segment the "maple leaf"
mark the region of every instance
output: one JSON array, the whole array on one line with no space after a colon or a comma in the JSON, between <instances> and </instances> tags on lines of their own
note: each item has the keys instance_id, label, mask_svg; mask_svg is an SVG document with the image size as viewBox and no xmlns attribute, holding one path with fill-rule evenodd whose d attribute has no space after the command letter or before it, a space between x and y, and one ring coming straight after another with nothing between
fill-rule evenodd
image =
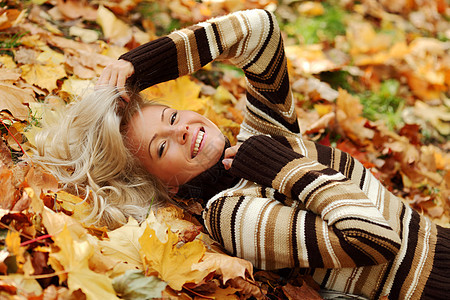
<instances>
[{"instance_id":1,"label":"maple leaf","mask_svg":"<svg viewBox=\"0 0 450 300\"><path fill-rule=\"evenodd\" d=\"M69 289L73 291L81 289L88 299L118 299L112 286L111 279L107 276L102 274L96 273L89 268L89 259L93 254L93 250L90 244L87 240L74 240L69 230L66 226L59 234L53 237L55 244L59 249L59 252L54 251L50 253L49 262L55 270L59 270L63 271L67 274L67 281ZM66 277L60 275L60 281Z\"/></svg>"},{"instance_id":2,"label":"maple leaf","mask_svg":"<svg viewBox=\"0 0 450 300\"><path fill-rule=\"evenodd\" d=\"M120 262L126 263L126 265L120 267L127 269L143 269L143 265L139 251L141 247L138 240L142 235L144 231L143 227L139 226L138 222L134 218L129 218L128 223L121 227L112 231L108 232L109 240L98 241L103 254Z\"/></svg>"},{"instance_id":3,"label":"maple leaf","mask_svg":"<svg viewBox=\"0 0 450 300\"><path fill-rule=\"evenodd\" d=\"M188 282L199 283L209 272L194 270L192 269L192 265L199 262L205 251L205 247L201 241L196 240L177 247L178 239L178 235L168 230L167 235L167 241L164 243L159 240L154 230L147 226L142 236L139 240L141 247L141 255L144 262L144 268L147 274L157 273L159 277L175 290L181 290L183 285Z\"/></svg>"},{"instance_id":4,"label":"maple leaf","mask_svg":"<svg viewBox=\"0 0 450 300\"><path fill-rule=\"evenodd\" d=\"M22 264L25 263L24 252L25 254L25 248L20 245L21 244L20 233L16 231L8 231L5 241L5 243L9 252L16 257L16 261Z\"/></svg>"},{"instance_id":5,"label":"maple leaf","mask_svg":"<svg viewBox=\"0 0 450 300\"><path fill-rule=\"evenodd\" d=\"M66 73L62 65L56 65L58 66L47 64L49 65L33 64L28 64L20 67L22 70L22 77L29 83L45 89L50 92L57 88L57 80L62 78L66 76Z\"/></svg>"},{"instance_id":6,"label":"maple leaf","mask_svg":"<svg viewBox=\"0 0 450 300\"><path fill-rule=\"evenodd\" d=\"M121 20L116 17L113 13L102 5L100 5L97 12L97 22L102 28L104 36L108 39L117 44L124 45L129 41L132 34L130 26Z\"/></svg>"},{"instance_id":7,"label":"maple leaf","mask_svg":"<svg viewBox=\"0 0 450 300\"><path fill-rule=\"evenodd\" d=\"M8 84L0 83L0 104L1 110L9 110L14 117L21 120L27 120L29 116L29 108L25 105L36 101L33 95L28 92L13 85Z\"/></svg>"},{"instance_id":8,"label":"maple leaf","mask_svg":"<svg viewBox=\"0 0 450 300\"><path fill-rule=\"evenodd\" d=\"M184 76L177 79L155 85L146 89L141 93L150 99L155 99L163 104L168 105L177 110L192 110L200 113L204 111L208 98L206 97L199 97L201 87L191 80L189 76Z\"/></svg>"},{"instance_id":9,"label":"maple leaf","mask_svg":"<svg viewBox=\"0 0 450 300\"><path fill-rule=\"evenodd\" d=\"M253 266L249 261L235 257L219 253L206 252L203 257L201 262L193 265L192 268L196 270L202 271L215 272L222 275L222 281L224 284L230 279L241 277L246 279L248 274L253 280L252 276L253 272Z\"/></svg>"},{"instance_id":10,"label":"maple leaf","mask_svg":"<svg viewBox=\"0 0 450 300\"><path fill-rule=\"evenodd\" d=\"M154 276L145 276L142 271L136 270L128 270L122 275L114 278L113 282L113 286L118 295L123 299L131 299L135 300L155 298L161 298L162 291L164 290L167 284L163 282Z\"/></svg>"}]
</instances>

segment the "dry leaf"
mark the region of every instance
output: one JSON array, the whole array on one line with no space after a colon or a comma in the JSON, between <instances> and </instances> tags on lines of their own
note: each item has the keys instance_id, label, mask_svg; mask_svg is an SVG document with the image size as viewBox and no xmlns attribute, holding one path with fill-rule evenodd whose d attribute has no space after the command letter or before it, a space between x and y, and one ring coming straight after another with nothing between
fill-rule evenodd
<instances>
[{"instance_id":1,"label":"dry leaf","mask_svg":"<svg viewBox=\"0 0 450 300\"><path fill-rule=\"evenodd\" d=\"M59 234L53 237L55 244L59 249L59 252L54 251L50 253L49 262L56 271L61 267L67 274L67 283L70 290L73 291L81 289L88 299L118 299L112 286L111 279L107 276L102 274L96 273L89 269L89 259L93 253L93 249L87 240L74 240L69 230L66 226ZM60 280L65 277L60 276Z\"/></svg>"},{"instance_id":2,"label":"dry leaf","mask_svg":"<svg viewBox=\"0 0 450 300\"><path fill-rule=\"evenodd\" d=\"M108 233L109 240L98 241L104 255L120 262L126 263L126 266L122 266L125 268L134 269L144 269L139 251L141 247L138 240L142 235L145 228L139 225L135 219L129 217L128 223L123 226Z\"/></svg>"},{"instance_id":3,"label":"dry leaf","mask_svg":"<svg viewBox=\"0 0 450 300\"><path fill-rule=\"evenodd\" d=\"M57 0L57 6L60 12L66 17L70 19L75 19L82 18L89 21L95 21L97 16L97 12L95 8L89 6L89 2L85 0Z\"/></svg>"},{"instance_id":4,"label":"dry leaf","mask_svg":"<svg viewBox=\"0 0 450 300\"><path fill-rule=\"evenodd\" d=\"M175 290L181 290L183 285L188 282L199 283L209 272L200 271L192 269L192 265L199 262L205 251L205 248L201 241L196 240L177 247L178 239L177 235L168 230L167 237L167 241L163 243L158 239L154 230L147 226L142 236L139 240L141 247L141 255L143 258L145 271L147 275L156 272L163 281L167 282L169 286Z\"/></svg>"},{"instance_id":5,"label":"dry leaf","mask_svg":"<svg viewBox=\"0 0 450 300\"><path fill-rule=\"evenodd\" d=\"M189 76L184 76L177 79L155 85L141 92L149 99L155 99L163 104L168 105L177 110L192 110L200 113L204 111L208 98L204 97L199 98L201 87L191 80Z\"/></svg>"},{"instance_id":6,"label":"dry leaf","mask_svg":"<svg viewBox=\"0 0 450 300\"><path fill-rule=\"evenodd\" d=\"M26 104L35 102L35 98L29 93L12 85L8 84L0 83L0 106L2 110L5 109L11 112L14 117L23 120L27 120L29 115L29 110Z\"/></svg>"},{"instance_id":7,"label":"dry leaf","mask_svg":"<svg viewBox=\"0 0 450 300\"><path fill-rule=\"evenodd\" d=\"M218 274L222 275L222 281L224 285L229 279L233 279L239 277L245 278L250 277L253 281L253 266L249 261L235 257L219 253L206 252L203 257L201 262L193 265L192 268L196 270L203 271L213 272L214 271Z\"/></svg>"},{"instance_id":8,"label":"dry leaf","mask_svg":"<svg viewBox=\"0 0 450 300\"><path fill-rule=\"evenodd\" d=\"M22 78L26 80L28 83L33 84L46 90L50 92L57 88L57 80L62 78L66 76L65 68L61 65L55 65L47 64L43 65L39 64L27 64L20 67L22 70Z\"/></svg>"},{"instance_id":9,"label":"dry leaf","mask_svg":"<svg viewBox=\"0 0 450 300\"><path fill-rule=\"evenodd\" d=\"M318 300L323 299L319 294L319 293L304 282L303 281L303 285L300 287L294 286L288 283L284 286L282 288L283 291L286 296L289 300L299 300L308 299L313 300L317 299Z\"/></svg>"},{"instance_id":10,"label":"dry leaf","mask_svg":"<svg viewBox=\"0 0 450 300\"><path fill-rule=\"evenodd\" d=\"M113 43L123 46L129 42L132 36L132 32L130 27L125 23L119 19L108 9L101 5L98 9L97 22L102 28L104 36Z\"/></svg>"}]
</instances>

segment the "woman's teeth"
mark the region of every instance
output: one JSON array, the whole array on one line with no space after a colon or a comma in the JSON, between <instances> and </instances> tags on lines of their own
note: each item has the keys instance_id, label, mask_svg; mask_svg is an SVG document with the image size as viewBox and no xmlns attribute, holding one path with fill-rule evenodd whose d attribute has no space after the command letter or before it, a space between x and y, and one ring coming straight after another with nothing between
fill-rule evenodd
<instances>
[{"instance_id":1,"label":"woman's teeth","mask_svg":"<svg viewBox=\"0 0 450 300\"><path fill-rule=\"evenodd\" d=\"M193 157L195 157L197 155L199 148L200 145L204 135L204 132L200 130L197 136L197 139L196 139L193 151Z\"/></svg>"}]
</instances>

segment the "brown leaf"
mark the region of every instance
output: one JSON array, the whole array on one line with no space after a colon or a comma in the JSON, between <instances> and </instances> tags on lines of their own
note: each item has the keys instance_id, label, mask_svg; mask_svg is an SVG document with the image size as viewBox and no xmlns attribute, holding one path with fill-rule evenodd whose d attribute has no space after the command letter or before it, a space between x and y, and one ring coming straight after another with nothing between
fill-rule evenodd
<instances>
[{"instance_id":1,"label":"brown leaf","mask_svg":"<svg viewBox=\"0 0 450 300\"><path fill-rule=\"evenodd\" d=\"M16 189L12 183L12 171L7 168L3 167L5 168L0 168L0 208L7 209L9 209L14 205L16 196L15 198Z\"/></svg>"},{"instance_id":2,"label":"brown leaf","mask_svg":"<svg viewBox=\"0 0 450 300\"><path fill-rule=\"evenodd\" d=\"M66 17L70 19L75 19L82 18L91 21L95 21L97 17L97 10L89 5L89 2L85 0L57 0L57 6L60 12Z\"/></svg>"},{"instance_id":3,"label":"brown leaf","mask_svg":"<svg viewBox=\"0 0 450 300\"><path fill-rule=\"evenodd\" d=\"M249 261L235 257L230 256L219 253L206 252L203 257L201 262L193 265L192 268L198 270L202 271L206 270L209 272L215 272L222 275L222 280L224 284L229 280L239 277L246 278L250 277L253 281L253 265Z\"/></svg>"},{"instance_id":4,"label":"brown leaf","mask_svg":"<svg viewBox=\"0 0 450 300\"><path fill-rule=\"evenodd\" d=\"M49 191L54 191L55 193L58 189L58 182L56 178L52 175L46 172L39 168L32 167L26 176L26 180L29 186L33 188L39 195L42 190L45 193Z\"/></svg>"},{"instance_id":5,"label":"brown leaf","mask_svg":"<svg viewBox=\"0 0 450 300\"><path fill-rule=\"evenodd\" d=\"M13 25L16 20L20 15L20 11L16 9L10 9L4 10L6 9L0 9L0 30L2 31L13 26Z\"/></svg>"},{"instance_id":6,"label":"brown leaf","mask_svg":"<svg viewBox=\"0 0 450 300\"><path fill-rule=\"evenodd\" d=\"M35 98L29 93L10 84L0 83L0 106L2 110L6 109L16 118L23 120L27 120L29 115L29 110L26 104L30 103L35 102Z\"/></svg>"},{"instance_id":7,"label":"brown leaf","mask_svg":"<svg viewBox=\"0 0 450 300\"><path fill-rule=\"evenodd\" d=\"M258 285L254 282L247 280L246 280L241 277L237 277L228 281L229 286L230 286L239 290L241 294L247 297L247 298L252 296L256 298L257 299L264 299L265 297Z\"/></svg>"},{"instance_id":8,"label":"brown leaf","mask_svg":"<svg viewBox=\"0 0 450 300\"><path fill-rule=\"evenodd\" d=\"M289 283L282 287L282 289L284 293L289 300L303 300L307 299L311 300L318 299L316 300L323 299L319 294L319 293L304 282L303 283L301 287L294 286Z\"/></svg>"}]
</instances>

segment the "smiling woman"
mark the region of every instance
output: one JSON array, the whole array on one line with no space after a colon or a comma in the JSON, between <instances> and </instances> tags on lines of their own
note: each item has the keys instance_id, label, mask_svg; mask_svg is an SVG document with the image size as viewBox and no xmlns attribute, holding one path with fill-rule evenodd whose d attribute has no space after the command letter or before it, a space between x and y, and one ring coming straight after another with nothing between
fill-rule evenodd
<instances>
[{"instance_id":1,"label":"smiling woman","mask_svg":"<svg viewBox=\"0 0 450 300\"><path fill-rule=\"evenodd\" d=\"M153 198L162 203L169 188L182 198L194 198L205 204L202 217L208 233L232 254L251 261L257 268L270 269L299 267L312 275L322 288L358 295L373 299L446 299L450 285L449 270L450 232L416 212L387 190L361 163L342 151L314 143L303 138L300 131L289 81L282 37L274 15L265 10L249 10L214 19L177 31L130 51L105 69L98 82L99 89L70 108L60 124L43 131L35 160L45 164L65 185L75 184L93 206L91 221L113 228L125 222L127 217L132 216L142 221ZM191 111L180 111L157 104L145 104L138 95L124 92L125 85L136 86L139 91L152 85L194 72L212 60L227 60L244 71L248 83L245 115L238 137L239 144L233 148L211 121Z\"/></svg>"},{"instance_id":2,"label":"smiling woman","mask_svg":"<svg viewBox=\"0 0 450 300\"><path fill-rule=\"evenodd\" d=\"M140 160L146 170L157 177L168 186L175 188L185 183L211 167L220 160L225 144L225 138L216 125L208 119L196 112L184 110L180 111L164 106L156 105L145 107L131 119L128 130L126 134L128 145Z\"/></svg>"}]
</instances>

